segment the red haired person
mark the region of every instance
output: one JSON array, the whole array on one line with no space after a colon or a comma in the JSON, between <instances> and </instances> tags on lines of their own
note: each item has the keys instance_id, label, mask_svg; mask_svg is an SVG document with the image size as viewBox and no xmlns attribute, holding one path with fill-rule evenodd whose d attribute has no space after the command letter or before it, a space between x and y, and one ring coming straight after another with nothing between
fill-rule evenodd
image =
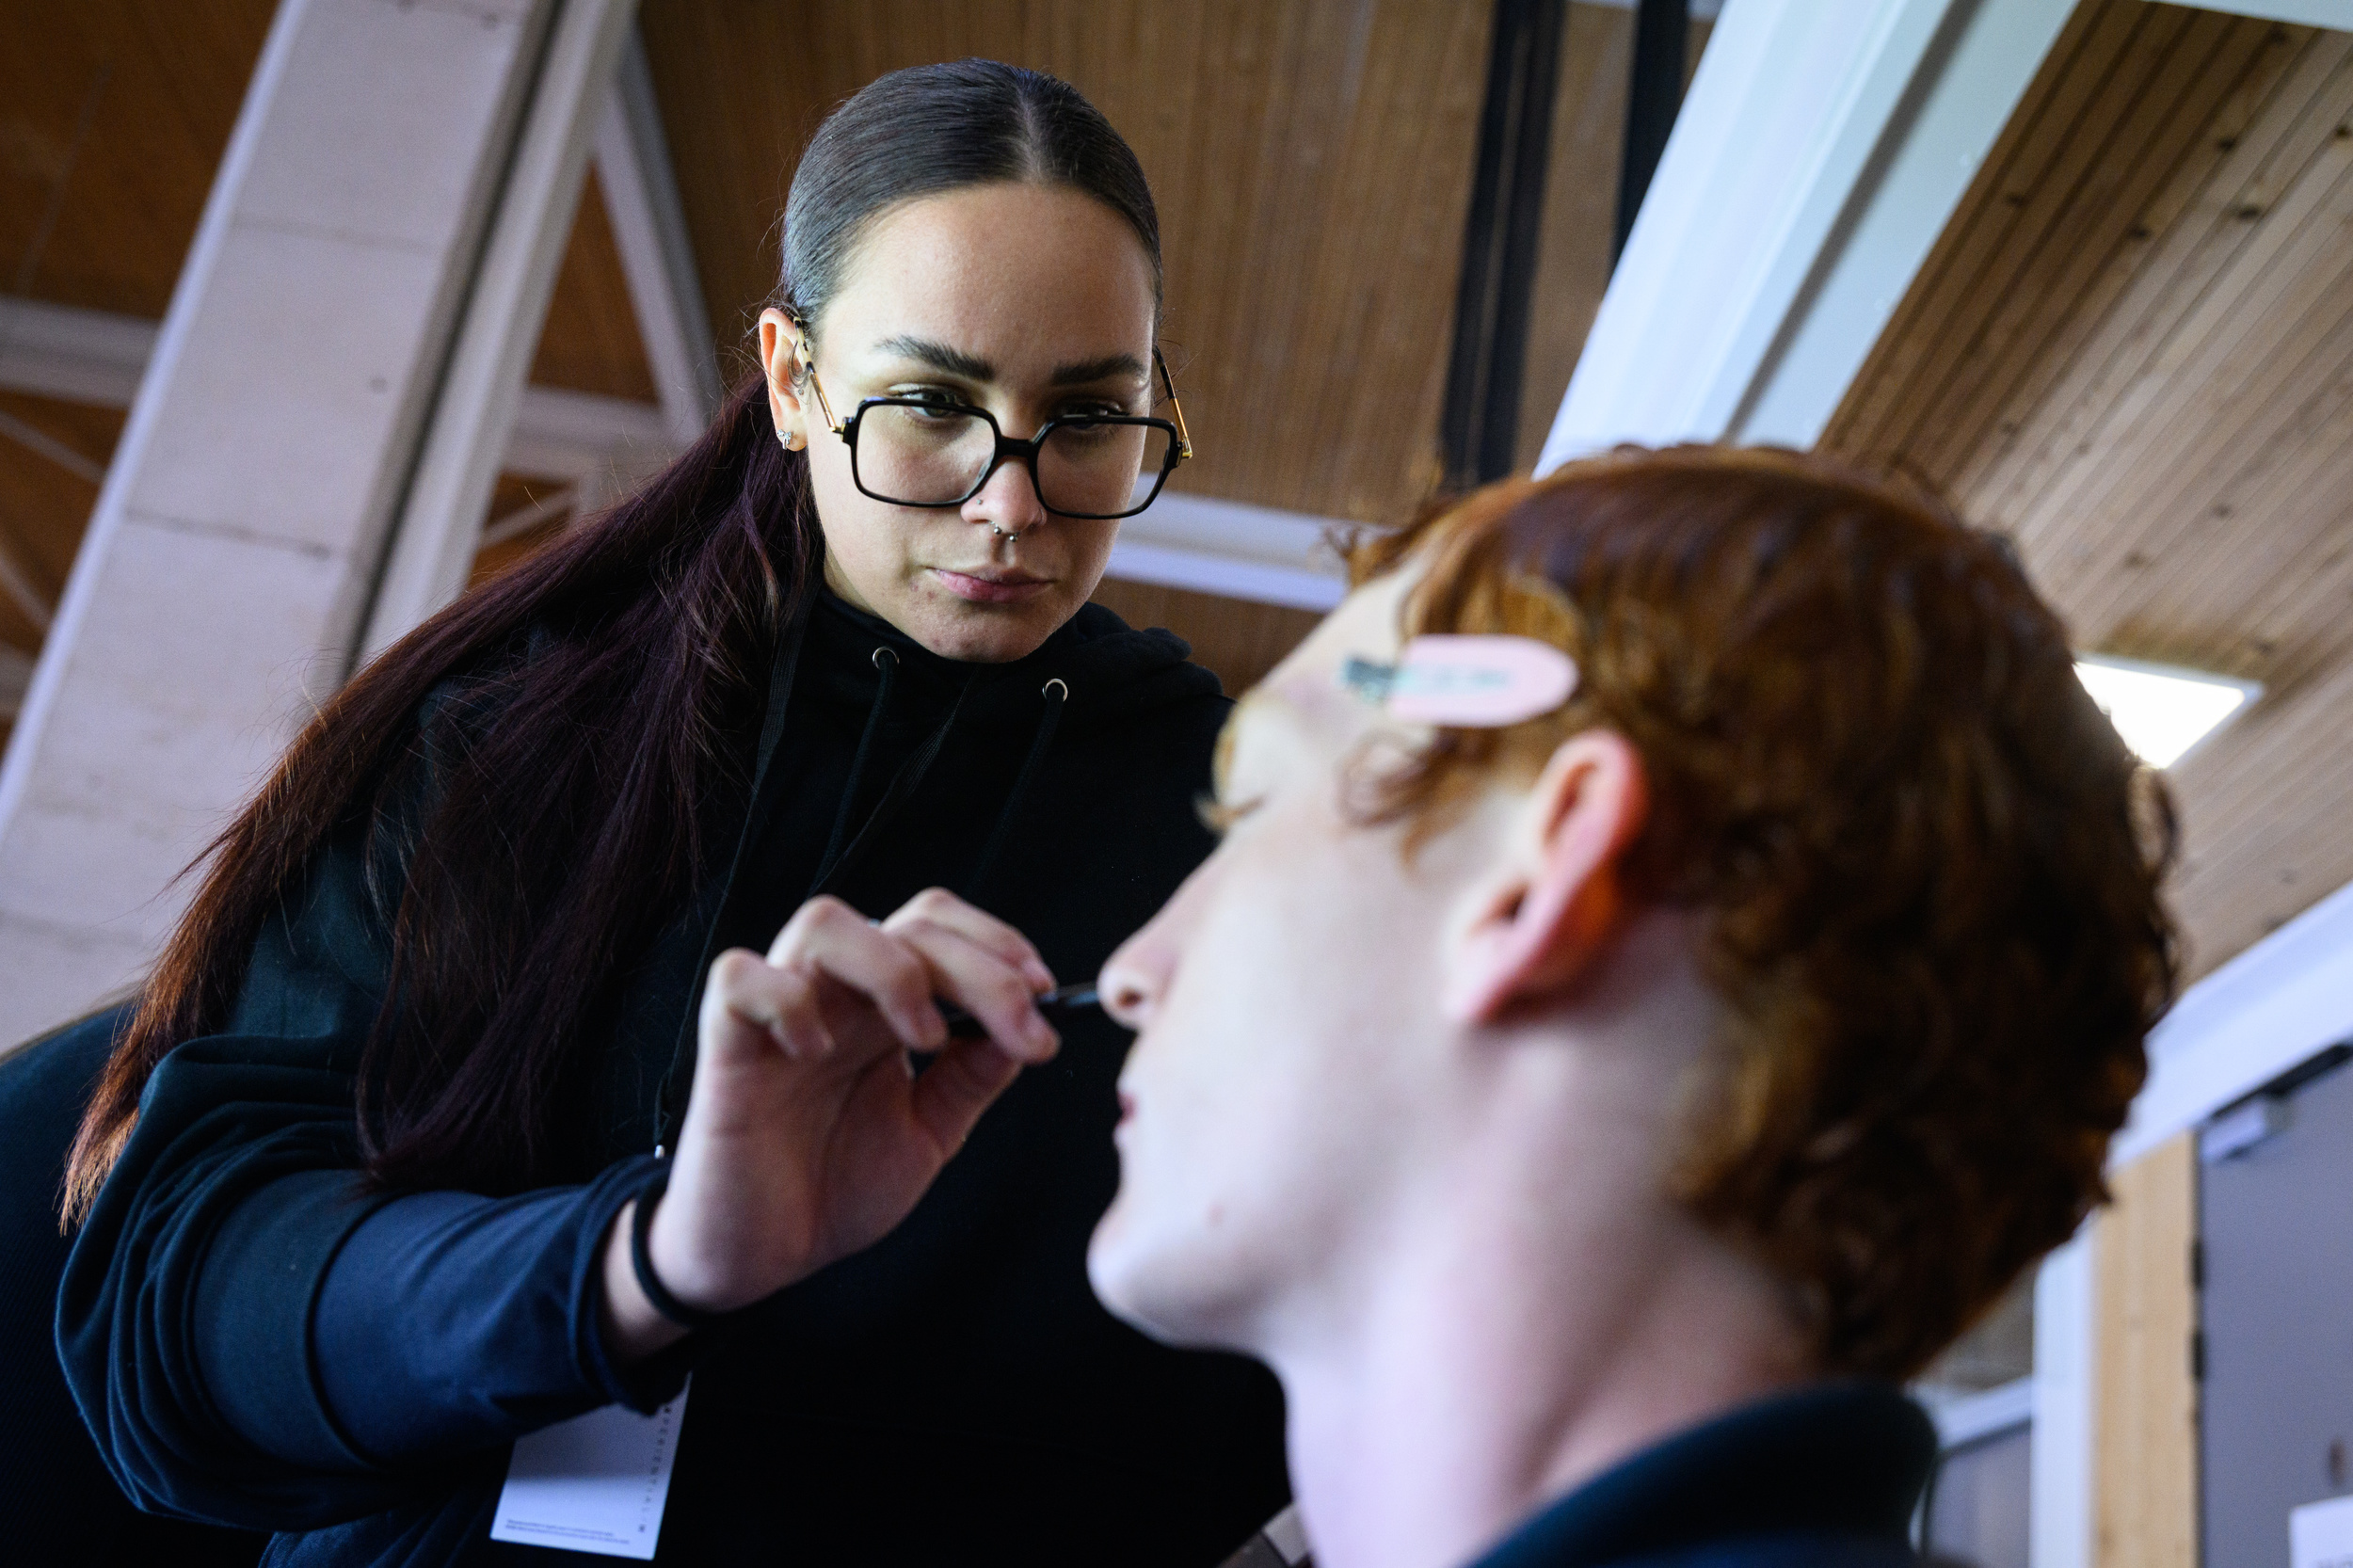
<instances>
[{"instance_id":1,"label":"red haired person","mask_svg":"<svg viewBox=\"0 0 2353 1568\"><path fill-rule=\"evenodd\" d=\"M1285 1384L1293 1482L1319 1568L1897 1564L1935 1445L1930 1423L1897 1389L2102 1199L2103 1153L2143 1074L2143 1039L2173 984L2171 938L2158 902L2163 805L2075 680L2065 632L1998 542L1901 493L1795 454L1690 449L1617 455L1489 491L1366 554L1354 594L1236 711L1220 750L1221 847L1102 973L1107 1002L1141 1034L1122 1077L1121 1191L1092 1241L1091 1278L1114 1310L1169 1340L1259 1356Z\"/></svg>"}]
</instances>

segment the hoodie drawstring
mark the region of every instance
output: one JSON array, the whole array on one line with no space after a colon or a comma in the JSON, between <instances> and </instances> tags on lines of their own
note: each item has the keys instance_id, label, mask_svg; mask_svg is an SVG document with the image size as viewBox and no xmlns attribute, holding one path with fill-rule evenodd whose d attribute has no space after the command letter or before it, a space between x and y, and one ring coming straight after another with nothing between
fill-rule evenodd
<instances>
[{"instance_id":1,"label":"hoodie drawstring","mask_svg":"<svg viewBox=\"0 0 2353 1568\"><path fill-rule=\"evenodd\" d=\"M943 749L958 719L962 707L978 683L978 676L967 680L939 725L898 770L865 822L828 862L821 866L808 897L826 892L847 878L918 790Z\"/></svg>"},{"instance_id":2,"label":"hoodie drawstring","mask_svg":"<svg viewBox=\"0 0 2353 1568\"><path fill-rule=\"evenodd\" d=\"M1040 690L1045 707L1028 752L1009 792L977 865L966 881L963 897L974 902L1007 839L1016 817L1051 744L1070 691L1060 677L1048 680Z\"/></svg>"},{"instance_id":3,"label":"hoodie drawstring","mask_svg":"<svg viewBox=\"0 0 2353 1568\"><path fill-rule=\"evenodd\" d=\"M833 868L841 849L859 787L888 708L900 658L891 648L877 646L871 656L879 677L873 700L854 754L848 779L840 802L816 878L817 885L821 887Z\"/></svg>"}]
</instances>

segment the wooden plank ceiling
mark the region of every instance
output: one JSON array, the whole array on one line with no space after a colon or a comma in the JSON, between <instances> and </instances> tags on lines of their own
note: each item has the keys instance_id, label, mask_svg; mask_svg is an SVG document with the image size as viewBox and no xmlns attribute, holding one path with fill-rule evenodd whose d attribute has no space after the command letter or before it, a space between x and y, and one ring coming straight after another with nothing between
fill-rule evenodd
<instances>
[{"instance_id":1,"label":"wooden plank ceiling","mask_svg":"<svg viewBox=\"0 0 2353 1568\"><path fill-rule=\"evenodd\" d=\"M649 0L642 24L702 278L723 349L735 347L776 282L775 228L798 152L826 111L874 76L908 65L980 55L1054 72L1084 90L1137 149L1161 213L1168 285L1164 334L1202 457L1180 476L1189 488L1260 504L1369 520L1390 520L1413 506L1434 478L1437 415L1486 62L1487 0L1329 0L1273 6L1247 0L793 0L753 7L731 0Z\"/></svg>"},{"instance_id":2,"label":"wooden plank ceiling","mask_svg":"<svg viewBox=\"0 0 2353 1568\"><path fill-rule=\"evenodd\" d=\"M1183 477L1197 492L1352 520L1395 521L1420 503L1437 475L1436 429L1486 53L1491 0L647 0L642 20L707 297L729 374L746 367L742 334L773 281L776 222L797 151L829 107L877 73L905 64L984 54L1056 72L1088 91L1135 144L1160 201L1170 282L1166 333L1204 456ZM17 7L0 16L0 288L24 297L155 319L163 312L273 10L272 0L85 0L72 7ZM1607 281L1609 234L1631 35L1629 10L1580 2L1569 6L1521 436L1533 455ZM647 402L655 392L600 192L590 178L531 375L535 383ZM96 491L86 476L0 439L0 540L38 604L55 602ZM1298 612L1128 584L1105 590L1124 612L1177 625L1232 687L1251 681L1313 621ZM120 413L16 396L0 410L101 467L120 427ZM0 644L36 650L40 617L0 591ZM493 520L541 500L548 487L509 474L493 502ZM481 564L493 570L562 522L505 542Z\"/></svg>"},{"instance_id":3,"label":"wooden plank ceiling","mask_svg":"<svg viewBox=\"0 0 2353 1568\"><path fill-rule=\"evenodd\" d=\"M2252 677L2267 686L2261 703L2172 772L2185 826L2185 856L2172 889L2197 973L2212 968L2353 877L2353 35L2287 26L2141 0L2084 0L1883 336L1824 440L1834 451L1905 466L1943 489L1967 517L2012 535L2036 582L2068 617L2081 647Z\"/></svg>"},{"instance_id":4,"label":"wooden plank ceiling","mask_svg":"<svg viewBox=\"0 0 2353 1568\"><path fill-rule=\"evenodd\" d=\"M797 153L829 108L886 70L978 54L1052 72L1083 89L1134 144L1160 203L1168 275L1166 338L1202 455L1177 480L1193 492L1360 521L1395 522L1412 512L1436 483L1439 408L1486 61L1490 0L890 0L853 8L820 0L749 8L729 0L648 0L643 24L707 297L729 374L745 368L744 333L776 282L776 228ZM1568 6L1519 440L1531 464L1606 287L1632 30L1629 9L1578 2ZM1313 623L1297 611L1118 584L1097 596L1128 616L1176 627L1233 690L1253 680ZM1708 26L1696 23L1689 56L1695 63Z\"/></svg>"}]
</instances>

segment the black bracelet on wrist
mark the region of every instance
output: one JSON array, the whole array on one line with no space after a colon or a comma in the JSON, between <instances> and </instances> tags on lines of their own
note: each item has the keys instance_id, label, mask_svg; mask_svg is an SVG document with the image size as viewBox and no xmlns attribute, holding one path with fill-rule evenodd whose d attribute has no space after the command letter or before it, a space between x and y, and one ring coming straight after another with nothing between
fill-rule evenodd
<instances>
[{"instance_id":1,"label":"black bracelet on wrist","mask_svg":"<svg viewBox=\"0 0 2353 1568\"><path fill-rule=\"evenodd\" d=\"M631 1234L631 1260L637 1284L658 1314L675 1325L696 1331L720 1321L727 1315L700 1310L679 1300L661 1283L653 1268L648 1246L653 1211L665 1192L670 1169L664 1164L636 1197Z\"/></svg>"}]
</instances>

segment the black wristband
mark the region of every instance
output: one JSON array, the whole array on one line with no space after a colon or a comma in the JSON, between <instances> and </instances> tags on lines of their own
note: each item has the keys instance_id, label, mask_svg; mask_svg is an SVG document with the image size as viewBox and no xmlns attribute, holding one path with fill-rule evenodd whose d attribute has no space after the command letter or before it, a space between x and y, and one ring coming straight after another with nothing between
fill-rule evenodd
<instances>
[{"instance_id":1,"label":"black wristband","mask_svg":"<svg viewBox=\"0 0 2353 1568\"><path fill-rule=\"evenodd\" d=\"M727 1315L700 1310L678 1300L658 1279L649 1256L648 1241L652 1214L666 1189L669 1168L664 1164L636 1197L631 1235L631 1260L637 1284L658 1314L675 1325L690 1330L697 1330L719 1322Z\"/></svg>"}]
</instances>

